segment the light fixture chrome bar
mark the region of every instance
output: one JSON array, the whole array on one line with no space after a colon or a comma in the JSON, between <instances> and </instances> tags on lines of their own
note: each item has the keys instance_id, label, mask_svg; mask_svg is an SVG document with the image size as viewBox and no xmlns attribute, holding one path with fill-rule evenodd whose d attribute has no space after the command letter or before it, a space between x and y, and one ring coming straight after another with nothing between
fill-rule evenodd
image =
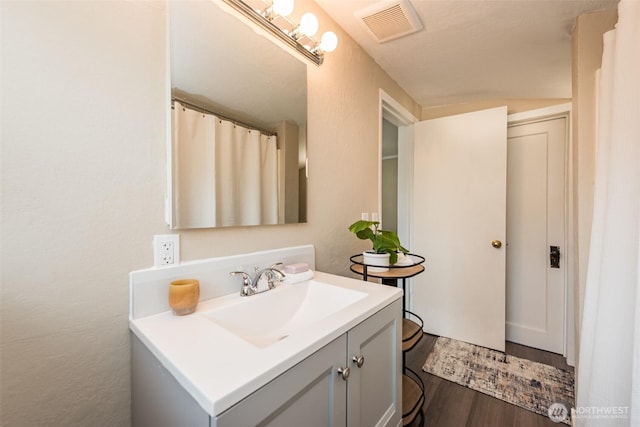
<instances>
[{"instance_id":1,"label":"light fixture chrome bar","mask_svg":"<svg viewBox=\"0 0 640 427\"><path fill-rule=\"evenodd\" d=\"M222 0L247 17L251 20L265 29L280 39L310 60L319 66L323 63L324 56L322 52L314 51L316 52L311 51L304 46L289 35L284 32L269 20L258 13L243 1L241 0Z\"/></svg>"}]
</instances>

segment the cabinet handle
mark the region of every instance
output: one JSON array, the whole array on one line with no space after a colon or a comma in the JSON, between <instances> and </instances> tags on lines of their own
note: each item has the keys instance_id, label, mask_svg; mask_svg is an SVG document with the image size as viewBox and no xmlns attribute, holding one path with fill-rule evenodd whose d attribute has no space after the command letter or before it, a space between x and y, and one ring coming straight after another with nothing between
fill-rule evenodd
<instances>
[{"instance_id":1,"label":"cabinet handle","mask_svg":"<svg viewBox=\"0 0 640 427\"><path fill-rule=\"evenodd\" d=\"M361 368L364 364L365 360L363 355L359 355L357 356L353 356L352 361L356 364L358 368Z\"/></svg>"},{"instance_id":2,"label":"cabinet handle","mask_svg":"<svg viewBox=\"0 0 640 427\"><path fill-rule=\"evenodd\" d=\"M338 373L341 377L342 379L346 381L348 378L350 374L350 368L348 367L338 368Z\"/></svg>"}]
</instances>

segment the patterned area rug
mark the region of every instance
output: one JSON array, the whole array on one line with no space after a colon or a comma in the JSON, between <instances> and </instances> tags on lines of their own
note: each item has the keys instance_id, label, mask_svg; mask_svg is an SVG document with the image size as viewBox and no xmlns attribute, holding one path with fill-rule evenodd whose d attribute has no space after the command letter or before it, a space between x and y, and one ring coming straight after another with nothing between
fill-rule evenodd
<instances>
[{"instance_id":1,"label":"patterned area rug","mask_svg":"<svg viewBox=\"0 0 640 427\"><path fill-rule=\"evenodd\" d=\"M574 405L574 373L547 365L508 355L501 352L443 337L439 337L432 352L428 357L423 367L424 371L542 415L549 416L548 407L555 403L562 403L569 411ZM563 422L570 424L569 416Z\"/></svg>"}]
</instances>

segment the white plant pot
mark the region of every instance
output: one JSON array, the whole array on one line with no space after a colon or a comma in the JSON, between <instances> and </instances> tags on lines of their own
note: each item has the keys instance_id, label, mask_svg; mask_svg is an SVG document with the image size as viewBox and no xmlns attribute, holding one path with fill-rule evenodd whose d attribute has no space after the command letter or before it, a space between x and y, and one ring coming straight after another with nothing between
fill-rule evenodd
<instances>
[{"instance_id":1,"label":"white plant pot","mask_svg":"<svg viewBox=\"0 0 640 427\"><path fill-rule=\"evenodd\" d=\"M363 254L363 263L367 265L367 272L385 272L389 270L389 261L390 253L378 254L372 252L366 251Z\"/></svg>"}]
</instances>

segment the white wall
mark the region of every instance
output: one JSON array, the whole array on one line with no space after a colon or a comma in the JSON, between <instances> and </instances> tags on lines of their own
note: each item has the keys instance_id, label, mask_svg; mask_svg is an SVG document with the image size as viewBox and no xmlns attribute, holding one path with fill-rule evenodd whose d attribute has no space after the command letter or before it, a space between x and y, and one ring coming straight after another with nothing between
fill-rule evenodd
<instances>
[{"instance_id":1,"label":"white wall","mask_svg":"<svg viewBox=\"0 0 640 427\"><path fill-rule=\"evenodd\" d=\"M128 272L152 266L152 235L169 231L164 224L165 162L165 88L166 82L164 4L158 1L17 2L1 1L0 6L2 47L1 106L1 309L0 424L4 426L121 426L129 424ZM377 211L379 88L384 89L418 117L421 108L402 90L310 0L300 0L297 7L316 12L322 28L336 31L340 39L338 50L328 55L322 67L309 66L308 132L310 164L308 224L190 231L181 232L182 260L187 260L309 243L316 245L318 270L348 274L348 256L367 245L353 237L345 228L363 212Z\"/></svg>"}]
</instances>

